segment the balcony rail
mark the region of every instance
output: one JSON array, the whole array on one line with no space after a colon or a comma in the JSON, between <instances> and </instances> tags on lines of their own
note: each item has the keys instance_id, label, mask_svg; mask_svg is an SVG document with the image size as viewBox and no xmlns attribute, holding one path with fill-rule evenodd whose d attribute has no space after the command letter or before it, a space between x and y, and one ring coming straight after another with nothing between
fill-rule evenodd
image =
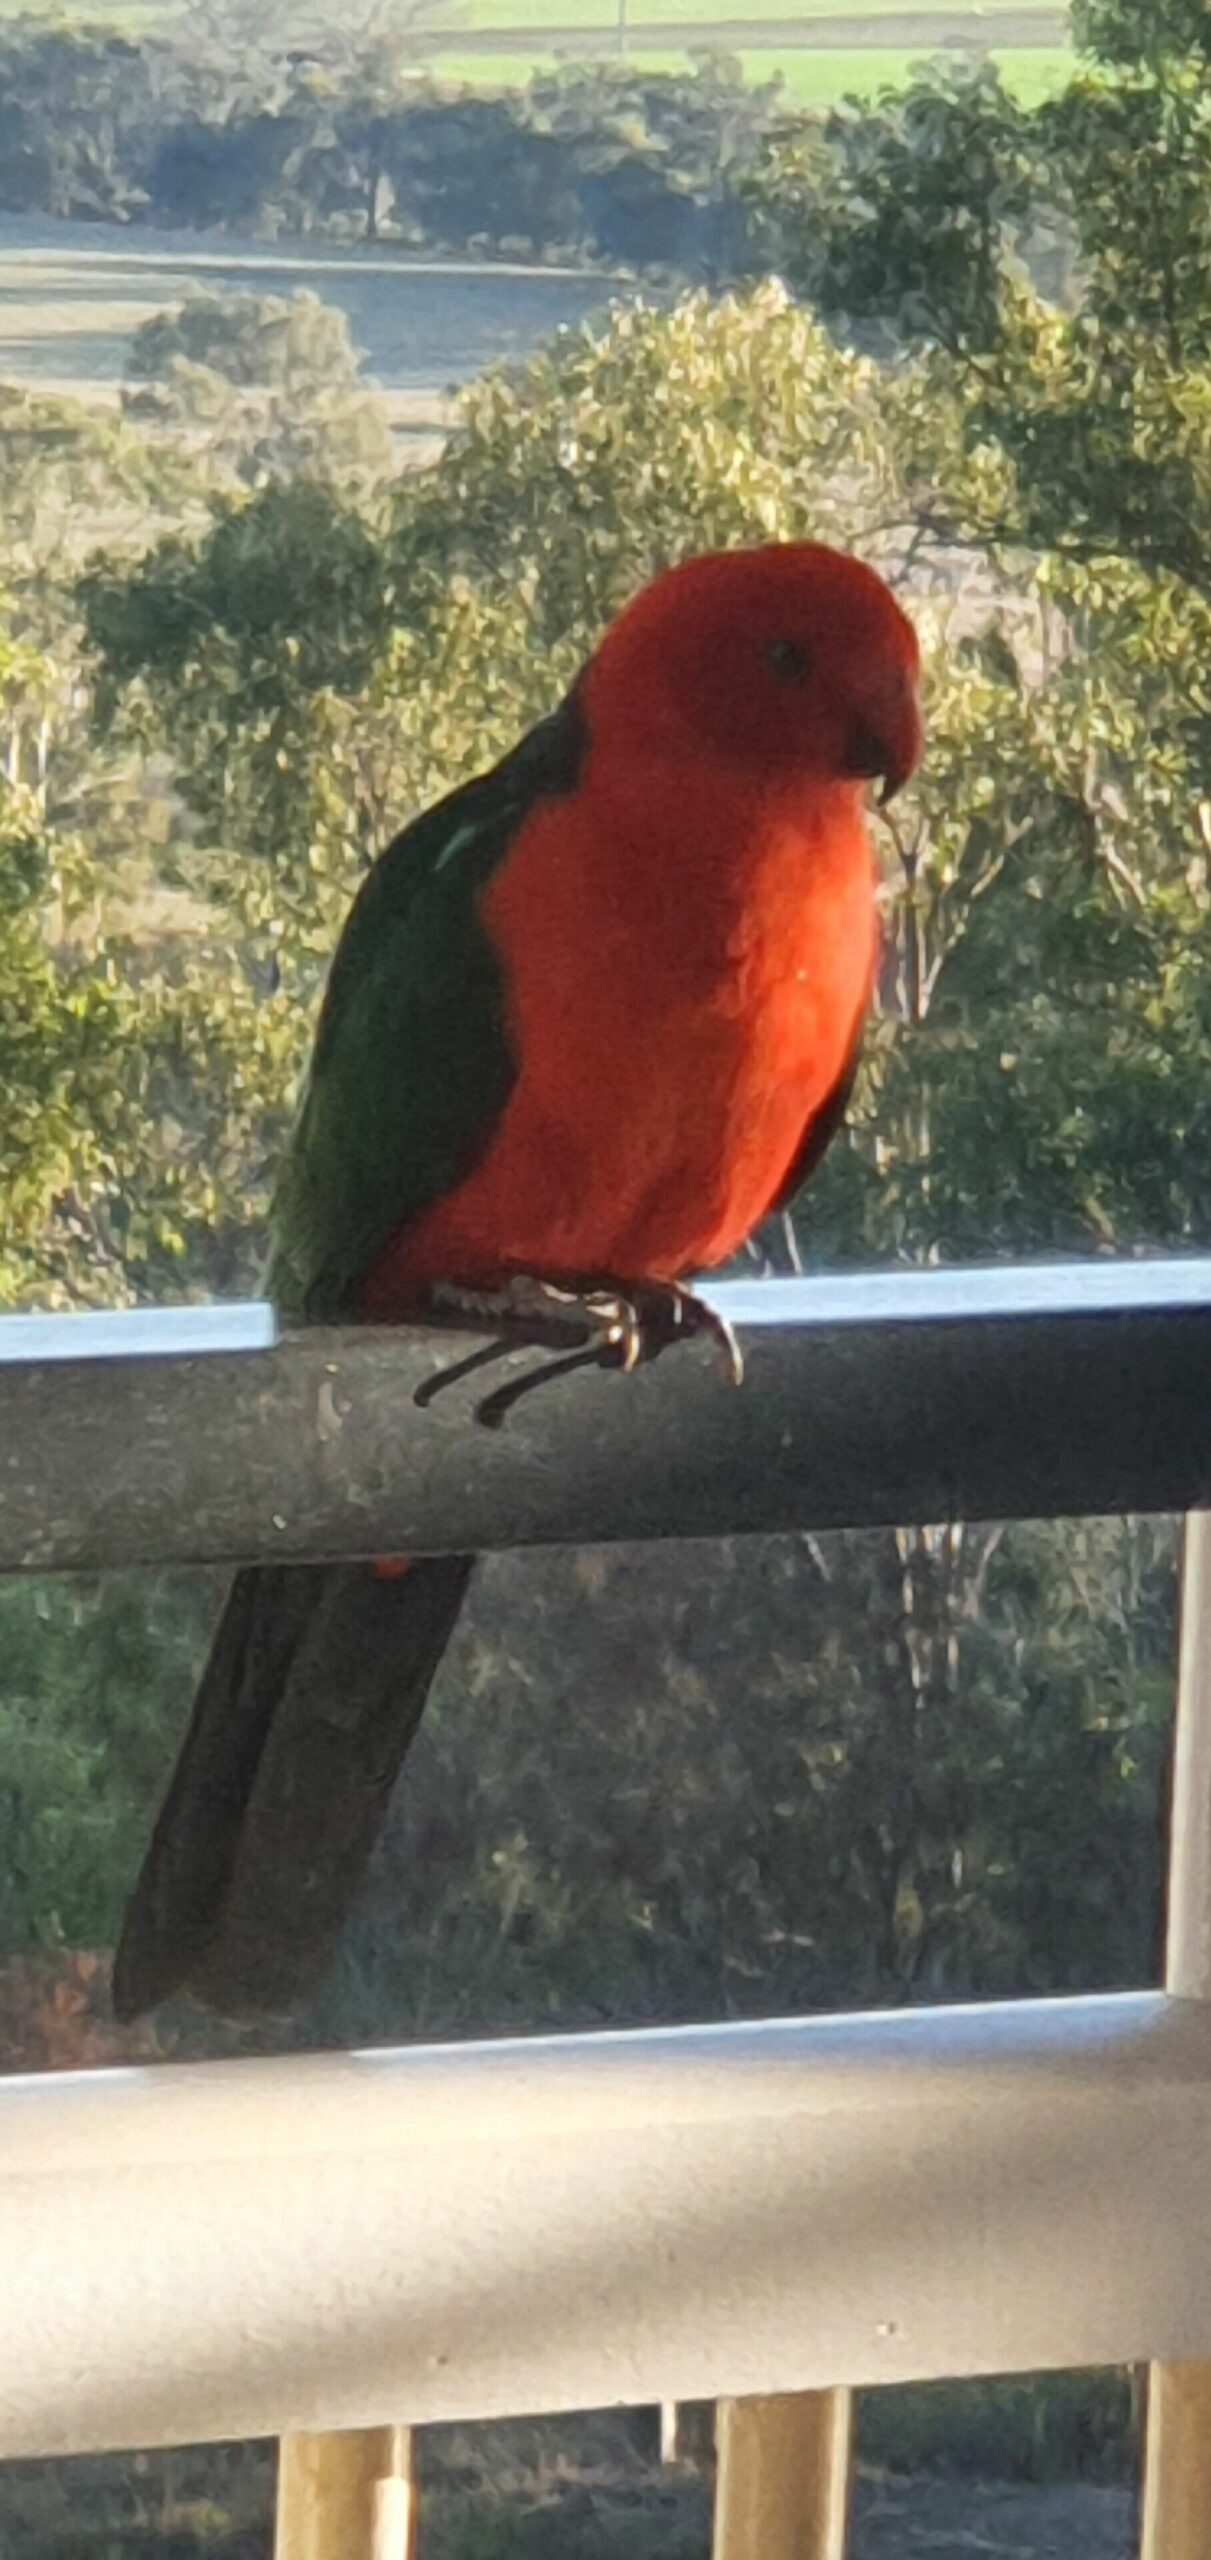
<instances>
[{"instance_id":1,"label":"balcony rail","mask_svg":"<svg viewBox=\"0 0 1211 2560\"><path fill-rule=\"evenodd\" d=\"M708 1294L736 1324L748 1369L743 1393L733 1389L710 1342L690 1343L625 1379L601 1373L551 1380L516 1406L500 1432L470 1429L470 1410L485 1386L542 1366L545 1354L517 1349L417 1409L416 1390L488 1342L425 1328L315 1329L278 1338L260 1305L0 1321L0 1571L88 1570L141 1564L273 1560L770 1532L926 1521L1194 1509L1211 1499L1211 1259L1189 1258L725 1285Z\"/></svg>"},{"instance_id":2,"label":"balcony rail","mask_svg":"<svg viewBox=\"0 0 1211 2560\"><path fill-rule=\"evenodd\" d=\"M739 1328L749 1376L736 1394L704 1342L625 1379L597 1374L547 1381L493 1434L471 1420L483 1370L417 1408L416 1389L482 1345L422 1328L278 1334L260 1305L0 1323L0 1570L32 1572L799 1530L915 1520L1181 1510L1187 1518L1166 1984L1152 1994L6 2080L0 2095L0 2454L33 2455L269 2433L283 2436L281 2560L405 2549L407 2426L435 2420L708 2398L721 2403L716 2560L838 2560L844 2546L847 2393L854 2385L1107 2362L1151 2362L1146 2560L1206 2560L1211 2514L1211 1260L1192 1258L741 1285L711 1293ZM510 1347L492 1383L544 1358Z\"/></svg>"}]
</instances>

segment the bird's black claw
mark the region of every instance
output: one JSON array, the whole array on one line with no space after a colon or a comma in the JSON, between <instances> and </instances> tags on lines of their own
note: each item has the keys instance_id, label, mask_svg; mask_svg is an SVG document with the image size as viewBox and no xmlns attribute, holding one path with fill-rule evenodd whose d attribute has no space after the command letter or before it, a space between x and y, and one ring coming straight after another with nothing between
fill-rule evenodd
<instances>
[{"instance_id":1,"label":"bird's black claw","mask_svg":"<svg viewBox=\"0 0 1211 2560\"><path fill-rule=\"evenodd\" d=\"M630 1371L655 1359L673 1343L703 1332L720 1346L729 1376L739 1386L743 1377L743 1359L735 1333L725 1318L679 1282L595 1282L578 1289L517 1276L498 1292L477 1292L445 1287L435 1295L430 1312L433 1322L487 1328L500 1336L424 1382L415 1393L416 1404L426 1409L440 1392L502 1357L520 1343L557 1351L569 1341L574 1347L519 1379L510 1380L476 1403L473 1416L484 1428L499 1428L517 1403L537 1387L586 1366L604 1366Z\"/></svg>"}]
</instances>

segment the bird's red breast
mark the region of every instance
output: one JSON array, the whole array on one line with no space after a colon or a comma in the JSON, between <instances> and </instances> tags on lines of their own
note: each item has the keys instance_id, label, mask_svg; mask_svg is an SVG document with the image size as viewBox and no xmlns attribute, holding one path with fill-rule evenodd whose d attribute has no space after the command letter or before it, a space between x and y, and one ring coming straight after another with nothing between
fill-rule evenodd
<instances>
[{"instance_id":1,"label":"bird's red breast","mask_svg":"<svg viewBox=\"0 0 1211 2560\"><path fill-rule=\"evenodd\" d=\"M387 1312L439 1278L481 1287L511 1268L549 1276L674 1277L728 1259L768 1208L798 1151L806 1124L841 1076L870 990L874 926L873 867L855 785L809 795L784 785L739 800L707 763L660 790L655 776L630 770L624 805L593 757L575 799L533 813L480 909L503 966L516 1085L496 1130L473 1172L397 1241L374 1273L368 1311Z\"/></svg>"}]
</instances>

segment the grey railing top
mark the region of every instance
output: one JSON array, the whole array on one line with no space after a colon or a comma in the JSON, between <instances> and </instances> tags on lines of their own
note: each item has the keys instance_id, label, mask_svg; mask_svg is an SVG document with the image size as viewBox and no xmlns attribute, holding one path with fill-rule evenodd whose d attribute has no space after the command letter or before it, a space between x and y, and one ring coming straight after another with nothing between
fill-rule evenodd
<instances>
[{"instance_id":1,"label":"grey railing top","mask_svg":"<svg viewBox=\"0 0 1211 2560\"><path fill-rule=\"evenodd\" d=\"M1211 1499L1211 1258L1186 1257L744 1282L710 1292L741 1333L748 1376L735 1390L709 1344L685 1345L628 1378L597 1372L546 1380L492 1433L473 1420L477 1396L551 1355L517 1348L418 1407L416 1390L481 1346L475 1338L419 1326L277 1334L271 1309L258 1304L0 1320L0 1570L69 1570L124 1565L496 1548L515 1545L815 1529L917 1519L1012 1517L1200 1507Z\"/></svg>"},{"instance_id":2,"label":"grey railing top","mask_svg":"<svg viewBox=\"0 0 1211 2560\"><path fill-rule=\"evenodd\" d=\"M265 1300L206 1305L21 1315L0 1319L0 1364L30 1366L63 1361L138 1360L172 1355L193 1357L220 1352L248 1352L266 1349L279 1339L275 1310Z\"/></svg>"}]
</instances>

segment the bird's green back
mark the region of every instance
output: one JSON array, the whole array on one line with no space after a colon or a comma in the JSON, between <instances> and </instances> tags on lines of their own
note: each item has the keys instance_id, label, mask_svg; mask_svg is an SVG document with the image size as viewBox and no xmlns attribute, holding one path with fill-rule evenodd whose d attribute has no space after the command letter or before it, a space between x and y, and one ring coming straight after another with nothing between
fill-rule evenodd
<instances>
[{"instance_id":1,"label":"bird's green back","mask_svg":"<svg viewBox=\"0 0 1211 2560\"><path fill-rule=\"evenodd\" d=\"M456 791L405 829L374 864L350 911L331 969L306 1085L273 1202L269 1292L287 1314L323 1322L356 1311L357 1286L398 1232L464 1178L491 1137L515 1079L499 962L479 913L480 893L509 852L536 801L575 790L583 748L583 719L573 695L490 772Z\"/></svg>"}]
</instances>

